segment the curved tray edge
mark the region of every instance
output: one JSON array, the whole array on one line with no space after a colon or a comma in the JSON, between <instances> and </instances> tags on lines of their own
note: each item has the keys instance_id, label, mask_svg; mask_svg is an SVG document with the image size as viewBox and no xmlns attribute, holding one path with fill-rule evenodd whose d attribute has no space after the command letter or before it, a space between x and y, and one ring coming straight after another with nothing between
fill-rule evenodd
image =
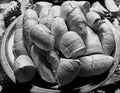
<instances>
[{"instance_id":1,"label":"curved tray edge","mask_svg":"<svg viewBox=\"0 0 120 93\"><path fill-rule=\"evenodd\" d=\"M13 70L10 65L9 62L6 61L8 61L6 57L6 53L5 48L6 47L7 37L9 36L9 32L11 32L11 34L14 30L15 23L16 23L20 16L18 17L16 18L18 19L16 19L10 24L6 30L6 31L3 36L1 41L0 54L1 58L0 56L1 60L1 64L6 73L11 80L15 83L16 83L16 78L15 78Z\"/></svg>"}]
</instances>

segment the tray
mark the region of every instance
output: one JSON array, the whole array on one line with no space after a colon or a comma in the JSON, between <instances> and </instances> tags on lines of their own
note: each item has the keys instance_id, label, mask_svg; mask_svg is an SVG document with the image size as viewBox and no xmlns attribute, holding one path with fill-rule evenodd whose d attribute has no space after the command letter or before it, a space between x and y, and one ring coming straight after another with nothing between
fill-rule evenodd
<instances>
[{"instance_id":1,"label":"tray","mask_svg":"<svg viewBox=\"0 0 120 93\"><path fill-rule=\"evenodd\" d=\"M20 17L21 15L13 21L9 26L4 34L1 42L0 53L1 60L1 64L6 73L9 77L14 83L18 83L16 81L16 79L14 75L13 69L11 63L11 61L14 61L14 56L12 52L12 49L10 49L11 47L12 48L14 34L14 29L16 28L14 28L17 21ZM104 85L112 76L115 71L115 70L119 63L120 57L120 38L118 34L117 33L116 28L115 30L113 26L112 29L113 27L113 31L115 39L116 44L115 46L115 50L113 54L113 56L115 60L113 64L109 70L110 71L107 71L106 77L103 78L103 79L96 83L97 82L88 82L88 83L78 87L74 88L73 91L79 91L79 93L85 93L95 89L99 87ZM33 86L32 87L30 90L31 93L59 93L64 90L58 89L46 88L41 86L37 86L32 84L29 84ZM108 20L106 19L104 20L110 24ZM98 76L97 78L99 78ZM9 45L9 48L8 47Z\"/></svg>"}]
</instances>

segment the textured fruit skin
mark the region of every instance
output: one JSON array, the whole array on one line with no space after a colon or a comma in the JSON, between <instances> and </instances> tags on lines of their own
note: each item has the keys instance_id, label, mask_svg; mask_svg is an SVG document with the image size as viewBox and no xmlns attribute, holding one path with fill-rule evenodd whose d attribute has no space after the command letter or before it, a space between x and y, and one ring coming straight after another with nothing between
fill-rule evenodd
<instances>
[{"instance_id":1,"label":"textured fruit skin","mask_svg":"<svg viewBox=\"0 0 120 93\"><path fill-rule=\"evenodd\" d=\"M67 59L61 58L60 61L60 63L58 67L57 73L57 77L58 85L60 86L64 86L68 84L74 80L78 74L79 72L80 65L80 61L77 59Z\"/></svg>"},{"instance_id":2,"label":"textured fruit skin","mask_svg":"<svg viewBox=\"0 0 120 93\"><path fill-rule=\"evenodd\" d=\"M57 50L61 49L59 48L60 44L60 40L63 34L69 31L68 30L68 29L66 24L63 18L57 17L56 17L53 22L52 25L51 32L53 33L54 37L54 46Z\"/></svg>"},{"instance_id":3,"label":"textured fruit skin","mask_svg":"<svg viewBox=\"0 0 120 93\"><path fill-rule=\"evenodd\" d=\"M85 45L82 39L77 33L73 31L68 31L70 32L66 32L61 38L60 43L60 49L62 53L63 53L66 58L77 58L79 56L83 55L85 53L85 49L86 49Z\"/></svg>"},{"instance_id":4,"label":"textured fruit skin","mask_svg":"<svg viewBox=\"0 0 120 93\"><path fill-rule=\"evenodd\" d=\"M114 61L114 58L110 56L106 55L98 54L94 54L96 55L93 55L81 57L79 59L81 62L79 73L79 75L77 76L82 77L88 77L96 75L99 75L103 73L109 69L112 65Z\"/></svg>"},{"instance_id":5,"label":"textured fruit skin","mask_svg":"<svg viewBox=\"0 0 120 93\"><path fill-rule=\"evenodd\" d=\"M41 24L36 24L38 25L35 25L32 29L30 33L30 40L31 38L32 42L36 43L34 44L36 45L41 49L47 51L52 50L54 46L54 37L52 33L50 31L46 26Z\"/></svg>"},{"instance_id":6,"label":"textured fruit skin","mask_svg":"<svg viewBox=\"0 0 120 93\"><path fill-rule=\"evenodd\" d=\"M25 55L21 55L17 57L14 63L14 73L16 77L16 79L20 82L27 82L31 80L32 80L35 75L36 71L35 65L34 65L32 60L29 56Z\"/></svg>"}]
</instances>

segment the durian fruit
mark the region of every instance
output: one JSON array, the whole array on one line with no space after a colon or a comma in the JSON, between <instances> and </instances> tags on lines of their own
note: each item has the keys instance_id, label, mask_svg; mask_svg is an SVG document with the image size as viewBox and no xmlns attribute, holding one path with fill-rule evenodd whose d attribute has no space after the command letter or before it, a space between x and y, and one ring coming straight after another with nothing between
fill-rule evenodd
<instances>
[{"instance_id":1,"label":"durian fruit","mask_svg":"<svg viewBox=\"0 0 120 93\"><path fill-rule=\"evenodd\" d=\"M66 20L66 22L68 26L69 30L77 32L82 38L84 41L86 38L86 19L83 13L79 7L79 4L74 1L68 1L64 2L61 6L61 17Z\"/></svg>"},{"instance_id":2,"label":"durian fruit","mask_svg":"<svg viewBox=\"0 0 120 93\"><path fill-rule=\"evenodd\" d=\"M90 9L90 12L95 12L101 15L101 16L104 15L106 14L104 13L109 11L108 10L104 8L105 7L101 5L99 1L97 1L93 3Z\"/></svg>"},{"instance_id":3,"label":"durian fruit","mask_svg":"<svg viewBox=\"0 0 120 93\"><path fill-rule=\"evenodd\" d=\"M97 33L96 35L93 30L88 26L86 27L87 29L87 36L85 44L86 48L86 50L84 54L85 55L98 54L103 54L104 53L103 50L102 45L100 41L98 35L97 37Z\"/></svg>"},{"instance_id":4,"label":"durian fruit","mask_svg":"<svg viewBox=\"0 0 120 93\"><path fill-rule=\"evenodd\" d=\"M75 2L77 3L79 8L80 8L84 15L86 15L90 10L90 2L88 1L77 1L79 2Z\"/></svg>"},{"instance_id":5,"label":"durian fruit","mask_svg":"<svg viewBox=\"0 0 120 93\"><path fill-rule=\"evenodd\" d=\"M69 30L77 32L81 37L85 43L86 37L86 29L87 31L86 26L86 19L84 15L81 10L77 7L77 8L74 9L69 15L66 19L66 21L68 25Z\"/></svg>"},{"instance_id":6,"label":"durian fruit","mask_svg":"<svg viewBox=\"0 0 120 93\"><path fill-rule=\"evenodd\" d=\"M49 51L53 49L54 47L54 37L52 33L50 31L45 25L41 24L36 24L38 25L35 25L32 29L30 33L30 40L37 46L41 49L47 51Z\"/></svg>"},{"instance_id":7,"label":"durian fruit","mask_svg":"<svg viewBox=\"0 0 120 93\"><path fill-rule=\"evenodd\" d=\"M79 61L81 60L75 59L69 59L61 58L60 60L60 64L59 64L56 77L58 82L59 87L60 86L64 86L70 83L75 79L79 72L81 62Z\"/></svg>"},{"instance_id":8,"label":"durian fruit","mask_svg":"<svg viewBox=\"0 0 120 93\"><path fill-rule=\"evenodd\" d=\"M60 40L60 49L62 53L63 53L66 58L77 58L79 56L83 55L85 53L86 49L86 47L82 39L76 32L72 31L69 31L64 34L63 35Z\"/></svg>"},{"instance_id":9,"label":"durian fruit","mask_svg":"<svg viewBox=\"0 0 120 93\"><path fill-rule=\"evenodd\" d=\"M28 52L28 54L33 43L30 39L29 35L30 37L29 33L30 34L32 27L33 27L38 24L38 18L37 14L34 10L30 9L27 9L24 14L23 17L23 39Z\"/></svg>"},{"instance_id":10,"label":"durian fruit","mask_svg":"<svg viewBox=\"0 0 120 93\"><path fill-rule=\"evenodd\" d=\"M15 32L14 40L13 51L14 55L17 57L20 55L28 55L27 49L26 48L24 44L22 32L22 28L18 28L20 29L16 29Z\"/></svg>"},{"instance_id":11,"label":"durian fruit","mask_svg":"<svg viewBox=\"0 0 120 93\"><path fill-rule=\"evenodd\" d=\"M51 9L53 12L53 14L54 18L59 17L60 17L60 14L61 6L57 5L55 5L51 7Z\"/></svg>"},{"instance_id":12,"label":"durian fruit","mask_svg":"<svg viewBox=\"0 0 120 93\"><path fill-rule=\"evenodd\" d=\"M80 8L79 9L80 5L79 6L80 2L78 3L75 1L68 1L64 2L61 6L61 12L60 13L62 18L67 19L71 14L71 17L75 18L75 19L76 21L81 22L85 22L86 20L84 15ZM77 20L76 19L77 17L79 19Z\"/></svg>"},{"instance_id":13,"label":"durian fruit","mask_svg":"<svg viewBox=\"0 0 120 93\"><path fill-rule=\"evenodd\" d=\"M38 17L37 13L33 10L31 9L27 9L24 14L23 19L23 25L25 21L26 23L26 20L32 19L37 21L38 23Z\"/></svg>"},{"instance_id":14,"label":"durian fruit","mask_svg":"<svg viewBox=\"0 0 120 93\"><path fill-rule=\"evenodd\" d=\"M99 22L101 19L100 15L98 13L94 12L88 12L86 15L87 24L96 31L98 28L100 24L100 22ZM99 24L98 25L98 23L99 23Z\"/></svg>"},{"instance_id":15,"label":"durian fruit","mask_svg":"<svg viewBox=\"0 0 120 93\"><path fill-rule=\"evenodd\" d=\"M66 18L75 8L79 8L83 13L85 16L86 14L86 13L90 11L90 3L87 1L65 1L61 6L61 17L65 19L66 19Z\"/></svg>"},{"instance_id":16,"label":"durian fruit","mask_svg":"<svg viewBox=\"0 0 120 93\"><path fill-rule=\"evenodd\" d=\"M116 4L114 0L104 0L105 5L107 9L111 12L116 12L120 11L118 6Z\"/></svg>"},{"instance_id":17,"label":"durian fruit","mask_svg":"<svg viewBox=\"0 0 120 93\"><path fill-rule=\"evenodd\" d=\"M57 73L57 71L60 61L60 59L58 54L56 50L52 50L46 53L46 58L47 60L50 64L50 66L54 75L54 77Z\"/></svg>"},{"instance_id":18,"label":"durian fruit","mask_svg":"<svg viewBox=\"0 0 120 93\"><path fill-rule=\"evenodd\" d=\"M112 55L110 54L114 51L115 45L115 40L113 32L111 27L106 23L102 23L98 29L97 33L99 37L103 47L104 53L104 54L108 55Z\"/></svg>"},{"instance_id":19,"label":"durian fruit","mask_svg":"<svg viewBox=\"0 0 120 93\"><path fill-rule=\"evenodd\" d=\"M51 26L54 18L54 15L52 10L51 7L43 7L40 12L39 15L39 22L40 24L44 24L46 26L51 30Z\"/></svg>"},{"instance_id":20,"label":"durian fruit","mask_svg":"<svg viewBox=\"0 0 120 93\"><path fill-rule=\"evenodd\" d=\"M13 52L16 57L18 57L20 55L28 55L27 49L26 48L24 44L23 35L22 20L23 22L23 15L21 16L20 17L15 25L15 29L14 33L15 31L14 35L14 39Z\"/></svg>"},{"instance_id":21,"label":"durian fruit","mask_svg":"<svg viewBox=\"0 0 120 93\"><path fill-rule=\"evenodd\" d=\"M36 10L36 12L39 17L40 11L41 13L42 8L47 7L51 7L53 4L49 2L41 1L40 2L36 2L36 3L32 5L31 10L32 8L35 12Z\"/></svg>"},{"instance_id":22,"label":"durian fruit","mask_svg":"<svg viewBox=\"0 0 120 93\"><path fill-rule=\"evenodd\" d=\"M89 77L102 74L103 73L107 71L112 65L114 61L114 58L111 56L100 54L96 54L94 55L84 56L79 58L79 59L81 62L79 73L79 75L77 76L82 77Z\"/></svg>"},{"instance_id":23,"label":"durian fruit","mask_svg":"<svg viewBox=\"0 0 120 93\"><path fill-rule=\"evenodd\" d=\"M95 32L98 36L101 42L103 48L104 54L108 55L112 55L111 54L114 50L115 45L115 41L113 31L111 27L103 20L100 18L102 17L98 16L100 15L94 12L89 12L88 14L87 12L86 18L89 24L94 30Z\"/></svg>"},{"instance_id":24,"label":"durian fruit","mask_svg":"<svg viewBox=\"0 0 120 93\"><path fill-rule=\"evenodd\" d=\"M14 72L15 76L19 83L20 82L27 82L33 79L36 73L36 68L32 60L29 56L25 55L21 55L19 56L15 59L14 66Z\"/></svg>"},{"instance_id":25,"label":"durian fruit","mask_svg":"<svg viewBox=\"0 0 120 93\"><path fill-rule=\"evenodd\" d=\"M34 45L31 47L30 54L37 69L38 74L40 75L42 79L50 83L56 83L55 77L53 72L50 67L50 63L46 60L45 52L38 48L38 47Z\"/></svg>"},{"instance_id":26,"label":"durian fruit","mask_svg":"<svg viewBox=\"0 0 120 93\"><path fill-rule=\"evenodd\" d=\"M69 31L68 30L68 29L64 19L60 17L56 17L53 22L52 24L51 31L53 33L54 37L54 46L57 50L61 49L59 48L60 44L60 40L63 34Z\"/></svg>"},{"instance_id":27,"label":"durian fruit","mask_svg":"<svg viewBox=\"0 0 120 93\"><path fill-rule=\"evenodd\" d=\"M76 8L77 4L75 1L64 1L66 2L62 3L61 7L60 14L63 19L66 19L72 11Z\"/></svg>"}]
</instances>

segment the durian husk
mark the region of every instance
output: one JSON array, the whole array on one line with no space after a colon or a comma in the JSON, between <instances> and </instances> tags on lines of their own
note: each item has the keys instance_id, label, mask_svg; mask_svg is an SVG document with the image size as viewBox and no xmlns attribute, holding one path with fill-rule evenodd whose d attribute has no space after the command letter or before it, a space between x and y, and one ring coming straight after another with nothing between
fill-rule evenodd
<instances>
[{"instance_id":1,"label":"durian husk","mask_svg":"<svg viewBox=\"0 0 120 93\"><path fill-rule=\"evenodd\" d=\"M81 62L79 73L79 75L77 76L82 77L89 77L102 74L103 73L107 71L112 65L114 61L114 58L110 56L101 54L97 54L88 56L81 57L79 58Z\"/></svg>"},{"instance_id":2,"label":"durian husk","mask_svg":"<svg viewBox=\"0 0 120 93\"><path fill-rule=\"evenodd\" d=\"M104 52L103 53L103 48L98 36L97 37L97 33L96 35L93 30L88 26L86 27L87 29L87 36L85 44L86 48L86 53L85 51L84 55L99 54L103 54Z\"/></svg>"},{"instance_id":3,"label":"durian husk","mask_svg":"<svg viewBox=\"0 0 120 93\"><path fill-rule=\"evenodd\" d=\"M45 25L41 24L36 24L38 25L35 25L32 29L30 33L30 40L41 49L47 51L49 51L53 49L54 47L54 36L53 35L50 31Z\"/></svg>"},{"instance_id":4,"label":"durian husk","mask_svg":"<svg viewBox=\"0 0 120 93\"><path fill-rule=\"evenodd\" d=\"M97 30L99 28L99 24L98 23L100 19L101 21L101 18L99 14L95 12L88 12L86 15L87 23L89 26L95 30Z\"/></svg>"},{"instance_id":5,"label":"durian husk","mask_svg":"<svg viewBox=\"0 0 120 93\"><path fill-rule=\"evenodd\" d=\"M19 83L20 82L27 82L31 80L32 80L35 75L36 71L36 68L32 60L29 56L25 55L21 55L19 56L15 59L14 66L14 72L15 76Z\"/></svg>"},{"instance_id":6,"label":"durian husk","mask_svg":"<svg viewBox=\"0 0 120 93\"><path fill-rule=\"evenodd\" d=\"M60 60L60 64L59 64L56 77L57 77L58 85L60 86L64 86L72 82L77 76L79 72L80 66L80 61L77 59L69 59L61 58Z\"/></svg>"},{"instance_id":7,"label":"durian husk","mask_svg":"<svg viewBox=\"0 0 120 93\"><path fill-rule=\"evenodd\" d=\"M41 13L42 8L47 7L51 7L52 5L52 3L43 1L39 1L41 2L36 2L36 3L32 5L31 10L32 8L35 12L36 10L36 12L39 17L40 11Z\"/></svg>"},{"instance_id":8,"label":"durian husk","mask_svg":"<svg viewBox=\"0 0 120 93\"><path fill-rule=\"evenodd\" d=\"M61 49L59 48L60 44L60 40L63 34L69 31L68 30L68 29L64 19L60 17L56 17L53 22L52 24L51 31L53 33L54 37L54 46L57 50Z\"/></svg>"},{"instance_id":9,"label":"durian husk","mask_svg":"<svg viewBox=\"0 0 120 93\"><path fill-rule=\"evenodd\" d=\"M61 38L60 43L60 49L62 53L63 53L66 58L77 58L79 56L83 55L85 53L86 49L86 47L82 39L77 33L73 31L68 31L70 32L66 32Z\"/></svg>"},{"instance_id":10,"label":"durian husk","mask_svg":"<svg viewBox=\"0 0 120 93\"><path fill-rule=\"evenodd\" d=\"M111 27L106 23L102 23L100 27L97 32L98 35L102 45L103 49L105 55L112 55L110 54L114 51L115 45L115 40L113 32Z\"/></svg>"}]
</instances>

